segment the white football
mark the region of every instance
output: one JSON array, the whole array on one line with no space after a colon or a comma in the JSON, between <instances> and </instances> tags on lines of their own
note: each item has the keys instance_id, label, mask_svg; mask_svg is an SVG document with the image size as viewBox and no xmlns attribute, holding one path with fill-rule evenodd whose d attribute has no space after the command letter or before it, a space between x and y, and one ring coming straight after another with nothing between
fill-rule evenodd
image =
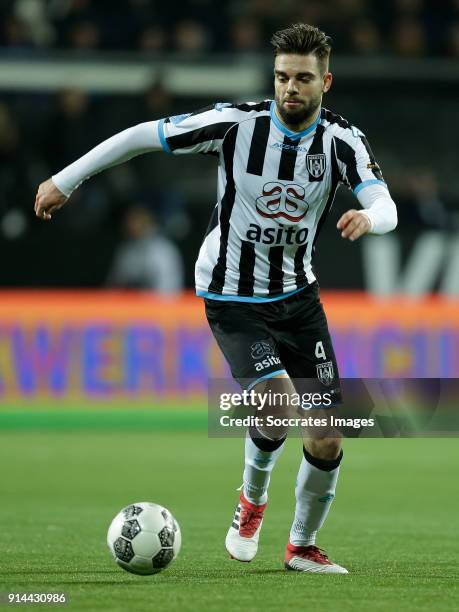
<instances>
[{"instance_id":1,"label":"white football","mask_svg":"<svg viewBox=\"0 0 459 612\"><path fill-rule=\"evenodd\" d=\"M177 522L169 510L158 504L147 502L138 502L125 507L116 515L109 527L107 537L107 544L117 564L124 569L135 574L146 575L155 574L166 568L177 556L181 547L181 532Z\"/></svg>"}]
</instances>

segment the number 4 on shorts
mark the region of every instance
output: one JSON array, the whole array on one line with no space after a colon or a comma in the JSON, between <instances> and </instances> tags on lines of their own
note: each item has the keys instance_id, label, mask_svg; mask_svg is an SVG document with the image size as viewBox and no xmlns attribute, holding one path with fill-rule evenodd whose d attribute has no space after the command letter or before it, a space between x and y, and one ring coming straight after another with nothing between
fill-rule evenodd
<instances>
[{"instance_id":1,"label":"number 4 on shorts","mask_svg":"<svg viewBox=\"0 0 459 612\"><path fill-rule=\"evenodd\" d=\"M326 360L325 350L324 349L323 342L321 341L317 341L316 343L315 352L315 356L317 359L321 359Z\"/></svg>"}]
</instances>

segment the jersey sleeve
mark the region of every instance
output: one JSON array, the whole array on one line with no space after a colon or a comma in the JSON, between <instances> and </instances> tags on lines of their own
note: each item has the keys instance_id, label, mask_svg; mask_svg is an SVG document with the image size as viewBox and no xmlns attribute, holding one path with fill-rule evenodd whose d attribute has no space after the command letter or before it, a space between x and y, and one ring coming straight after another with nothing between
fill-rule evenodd
<instances>
[{"instance_id":1,"label":"jersey sleeve","mask_svg":"<svg viewBox=\"0 0 459 612\"><path fill-rule=\"evenodd\" d=\"M370 185L374 185L378 184L386 186L381 170L374 156L368 141L363 133L353 126L340 136L335 136L335 141L336 153L340 175L341 182L347 185L356 195L362 189Z\"/></svg>"},{"instance_id":2,"label":"jersey sleeve","mask_svg":"<svg viewBox=\"0 0 459 612\"><path fill-rule=\"evenodd\" d=\"M168 152L176 154L199 153L213 153L218 151L228 130L240 120L238 111L232 104L219 103L194 112L161 119L158 124L158 133L163 149Z\"/></svg>"}]
</instances>

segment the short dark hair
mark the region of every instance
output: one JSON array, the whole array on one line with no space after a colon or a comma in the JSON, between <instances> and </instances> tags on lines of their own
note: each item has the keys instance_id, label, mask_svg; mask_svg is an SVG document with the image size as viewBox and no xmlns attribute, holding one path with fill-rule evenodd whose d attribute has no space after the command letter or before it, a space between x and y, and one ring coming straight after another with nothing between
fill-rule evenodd
<instances>
[{"instance_id":1,"label":"short dark hair","mask_svg":"<svg viewBox=\"0 0 459 612\"><path fill-rule=\"evenodd\" d=\"M321 63L325 65L329 57L332 46L332 39L316 27L308 24L300 23L296 23L287 28L278 31L274 33L271 39L271 43L274 48L274 52L275 56L282 54L294 54L303 55L314 54Z\"/></svg>"}]
</instances>

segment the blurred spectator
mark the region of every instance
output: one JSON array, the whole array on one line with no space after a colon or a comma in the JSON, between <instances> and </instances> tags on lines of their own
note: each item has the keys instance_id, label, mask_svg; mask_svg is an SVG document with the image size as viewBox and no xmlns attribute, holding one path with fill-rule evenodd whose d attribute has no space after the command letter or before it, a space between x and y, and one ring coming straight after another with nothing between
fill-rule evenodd
<instances>
[{"instance_id":1,"label":"blurred spectator","mask_svg":"<svg viewBox=\"0 0 459 612\"><path fill-rule=\"evenodd\" d=\"M193 110L219 99L200 93L189 98L171 93L157 68L159 61L150 61L154 79L143 94L128 91L90 95L75 88L59 92L6 90L0 106L0 237L9 239L8 245L33 255L28 239L36 231L70 235L83 261L90 235L110 244L98 278L106 278L108 255L117 239L117 217L136 193L138 198L154 204L153 213L163 232L184 247L187 281L191 284L193 262L187 256L199 248L200 239L208 220L208 205L214 197L214 158L190 155L183 165L161 153L140 156L128 163L110 169L82 185L72 196L71 205L56 215L52 225L37 224L31 210L37 184L109 136L132 125ZM39 55L40 46L70 50L139 50L161 54L180 49L185 56L195 54L201 66L200 52L219 51L244 53L261 52L269 61L271 32L297 20L313 22L326 30L334 38L336 55L349 52L362 57L388 54L412 58L427 56L432 52L459 58L459 0L389 0L384 4L371 0L282 0L183 0L165 10L157 0L51 0L1 0L0 13L0 54ZM354 79L338 78L326 106L343 109L344 114L370 133L386 174L406 165L427 163L432 168L402 173L399 182L388 179L403 221L418 228L455 228L453 210L458 210L459 181L450 148L443 145L444 134L453 134L459 123L455 78L451 70L451 80L436 80L434 94L422 80L396 81L395 88L375 78L356 107ZM431 111L432 99L441 95L442 107L429 146L420 127ZM76 267L68 270L69 283L80 282ZM238 101L230 92L223 100Z\"/></svg>"},{"instance_id":2,"label":"blurred spectator","mask_svg":"<svg viewBox=\"0 0 459 612\"><path fill-rule=\"evenodd\" d=\"M107 281L110 286L126 288L145 289L151 289L162 294L171 294L183 290L183 264L180 252L174 244L165 236L161 234L153 214L148 209L141 205L134 205L126 212L124 229L126 234L126 240L118 249Z\"/></svg>"},{"instance_id":3,"label":"blurred spectator","mask_svg":"<svg viewBox=\"0 0 459 612\"><path fill-rule=\"evenodd\" d=\"M293 21L301 21L313 24L320 24L320 27L324 27L323 25L329 17L331 17L334 12L332 7L328 6L319 0L312 0L309 2L300 4L296 6Z\"/></svg>"},{"instance_id":4,"label":"blurred spectator","mask_svg":"<svg viewBox=\"0 0 459 612\"><path fill-rule=\"evenodd\" d=\"M19 50L34 48L34 43L31 35L29 26L25 20L15 15L11 15L5 19L3 26L3 39L2 44L10 50Z\"/></svg>"},{"instance_id":5,"label":"blurred spectator","mask_svg":"<svg viewBox=\"0 0 459 612\"><path fill-rule=\"evenodd\" d=\"M4 103L0 103L0 155L4 156L5 160L10 156L14 156L20 143L19 130L16 121L12 115L9 107Z\"/></svg>"},{"instance_id":6,"label":"blurred spectator","mask_svg":"<svg viewBox=\"0 0 459 612\"><path fill-rule=\"evenodd\" d=\"M152 4L151 0L128 0L129 8L130 11L143 15L144 17L151 14L152 8Z\"/></svg>"},{"instance_id":7,"label":"blurred spectator","mask_svg":"<svg viewBox=\"0 0 459 612\"><path fill-rule=\"evenodd\" d=\"M408 186L412 194L413 202L417 212L419 220L427 227L442 230L452 229L450 222L450 216L439 194L439 190L438 183L434 174L430 168L419 168L407 174L406 178Z\"/></svg>"},{"instance_id":8,"label":"blurred spectator","mask_svg":"<svg viewBox=\"0 0 459 612\"><path fill-rule=\"evenodd\" d=\"M177 177L177 165L169 162L168 156L156 154L140 156L132 163L114 168L106 174L113 187L112 191L123 201L131 198L134 191L145 202L154 202L153 211L158 222L168 235L179 240L183 239L190 230L190 220L182 183ZM193 109L194 105L183 108L183 100L180 105L164 83L160 74L157 79L152 82L141 97L136 97L131 100L125 100L116 107L117 127L115 131L120 131L129 126L179 114L185 110ZM113 117L109 117L111 123L107 123L106 132L113 131Z\"/></svg>"},{"instance_id":9,"label":"blurred spectator","mask_svg":"<svg viewBox=\"0 0 459 612\"><path fill-rule=\"evenodd\" d=\"M1 228L3 236L7 238L16 238L25 230L24 203L24 186L27 181L26 172L21 151L21 136L18 124L9 107L5 104L0 102L0 210Z\"/></svg>"},{"instance_id":10,"label":"blurred spectator","mask_svg":"<svg viewBox=\"0 0 459 612\"><path fill-rule=\"evenodd\" d=\"M338 15L342 18L350 18L348 17L357 18L364 14L368 7L369 3L367 0L335 0L335 5L334 9Z\"/></svg>"},{"instance_id":11,"label":"blurred spectator","mask_svg":"<svg viewBox=\"0 0 459 612\"><path fill-rule=\"evenodd\" d=\"M98 109L93 106L86 92L78 89L66 89L57 94L55 107L45 126L42 139L41 152L51 174L72 162L99 143L105 136L99 116ZM109 214L109 206L108 193L103 189L108 177L104 176L101 181L92 181L84 183L72 196L72 205L66 209L56 218L55 223L68 227L71 231L83 233L91 229L95 231L104 221Z\"/></svg>"},{"instance_id":12,"label":"blurred spectator","mask_svg":"<svg viewBox=\"0 0 459 612\"><path fill-rule=\"evenodd\" d=\"M52 44L54 40L54 34L53 29L49 21L46 10L46 3L35 0L16 0L15 5L15 12L16 16L24 20L28 27L31 37L36 45L43 46L48 46Z\"/></svg>"},{"instance_id":13,"label":"blurred spectator","mask_svg":"<svg viewBox=\"0 0 459 612\"><path fill-rule=\"evenodd\" d=\"M151 120L168 116L174 114L174 107L175 103L174 98L170 91L165 86L159 78L151 84L144 93L143 100L143 105L144 115Z\"/></svg>"},{"instance_id":14,"label":"blurred spectator","mask_svg":"<svg viewBox=\"0 0 459 612\"><path fill-rule=\"evenodd\" d=\"M159 25L150 25L141 31L138 37L138 48L140 51L153 52L157 53L166 50L168 37L165 28Z\"/></svg>"},{"instance_id":15,"label":"blurred spectator","mask_svg":"<svg viewBox=\"0 0 459 612\"><path fill-rule=\"evenodd\" d=\"M83 154L92 146L97 138L97 133L96 129L97 119L93 110L86 92L78 89L66 89L57 94L57 105L49 120L45 148L47 159L53 172L70 163Z\"/></svg>"},{"instance_id":16,"label":"blurred spectator","mask_svg":"<svg viewBox=\"0 0 459 612\"><path fill-rule=\"evenodd\" d=\"M58 45L62 47L73 47L79 49L92 49L97 47L101 42L98 20L98 15L95 7L90 0L70 0L66 2L55 3L51 6L55 9L51 13L57 37ZM99 10L100 8L100 0L99 1Z\"/></svg>"},{"instance_id":17,"label":"blurred spectator","mask_svg":"<svg viewBox=\"0 0 459 612\"><path fill-rule=\"evenodd\" d=\"M261 19L267 18L271 20L282 18L293 13L297 4L297 0L285 0L281 3L277 0L234 0L229 2L228 3L228 14L234 18L241 15L244 11L248 15Z\"/></svg>"},{"instance_id":18,"label":"blurred spectator","mask_svg":"<svg viewBox=\"0 0 459 612\"><path fill-rule=\"evenodd\" d=\"M432 170L426 166L405 171L400 173L391 180L391 189L398 208L400 227L419 229L454 230L455 223L454 216L447 208L439 194L439 188L437 180Z\"/></svg>"},{"instance_id":19,"label":"blurred spectator","mask_svg":"<svg viewBox=\"0 0 459 612\"><path fill-rule=\"evenodd\" d=\"M426 36L423 24L420 20L404 18L395 24L393 40L393 48L397 56L413 58L425 56L428 51Z\"/></svg>"},{"instance_id":20,"label":"blurred spectator","mask_svg":"<svg viewBox=\"0 0 459 612\"><path fill-rule=\"evenodd\" d=\"M178 22L175 26L174 31L174 35L175 49L180 52L196 54L205 52L210 47L211 41L210 33L205 28L202 24L197 21L191 19L187 19Z\"/></svg>"},{"instance_id":21,"label":"blurred spectator","mask_svg":"<svg viewBox=\"0 0 459 612\"><path fill-rule=\"evenodd\" d=\"M449 56L455 58L459 58L459 21L452 24L449 29L447 37L446 46L447 52Z\"/></svg>"},{"instance_id":22,"label":"blurred spectator","mask_svg":"<svg viewBox=\"0 0 459 612\"><path fill-rule=\"evenodd\" d=\"M70 46L77 50L95 50L100 46L101 36L99 29L95 23L88 21L84 21L75 24L69 29L68 40Z\"/></svg>"},{"instance_id":23,"label":"blurred spectator","mask_svg":"<svg viewBox=\"0 0 459 612\"><path fill-rule=\"evenodd\" d=\"M372 21L363 19L357 21L352 25L350 33L350 40L353 53L364 56L380 54L382 50L381 37L378 29Z\"/></svg>"},{"instance_id":24,"label":"blurred spectator","mask_svg":"<svg viewBox=\"0 0 459 612\"><path fill-rule=\"evenodd\" d=\"M138 123L144 122L179 114L183 112L182 107L178 105L174 95L171 92L163 83L161 75L158 75L158 77L148 85L145 91L137 96L128 96L118 99L112 99L110 113L104 113L104 133L108 134L114 131L120 131Z\"/></svg>"},{"instance_id":25,"label":"blurred spectator","mask_svg":"<svg viewBox=\"0 0 459 612\"><path fill-rule=\"evenodd\" d=\"M258 20L243 18L235 21L231 24L230 29L231 34L230 37L231 47L233 52L241 53L260 52L263 48L266 42L263 36L263 30Z\"/></svg>"},{"instance_id":26,"label":"blurred spectator","mask_svg":"<svg viewBox=\"0 0 459 612\"><path fill-rule=\"evenodd\" d=\"M76 49L81 51L98 49L131 50L139 49L150 52L166 52L171 50L167 43L172 40L172 49L185 53L204 53L209 50L224 51L250 51L268 48L267 41L273 30L296 21L303 21L317 25L332 34L337 52L379 53L376 32L367 25L372 24L381 31L396 31L393 51L407 57L417 57L425 54L426 49L438 53L451 53L445 42L450 24L459 16L459 0L388 0L382 3L371 0L309 0L305 2L289 0L223 0L218 3L212 0L183 0L179 3L169 4L166 11L159 2L151 0L124 0L120 3L109 0L3 0L0 4L0 20L3 25L0 43L5 48L24 50L34 45ZM234 23L233 32L228 32L228 24Z\"/></svg>"},{"instance_id":27,"label":"blurred spectator","mask_svg":"<svg viewBox=\"0 0 459 612\"><path fill-rule=\"evenodd\" d=\"M394 9L395 13L399 15L420 16L420 14L424 8L424 0L394 0Z\"/></svg>"}]
</instances>

